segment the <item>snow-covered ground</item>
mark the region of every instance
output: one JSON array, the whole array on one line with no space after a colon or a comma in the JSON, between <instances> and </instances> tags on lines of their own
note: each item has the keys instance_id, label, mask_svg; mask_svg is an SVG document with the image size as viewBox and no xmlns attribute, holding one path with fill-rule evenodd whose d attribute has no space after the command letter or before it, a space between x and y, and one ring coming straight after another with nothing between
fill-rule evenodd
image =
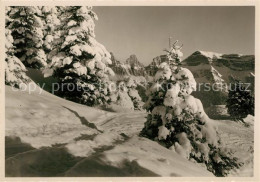
<instances>
[{"instance_id":1,"label":"snow-covered ground","mask_svg":"<svg viewBox=\"0 0 260 182\"><path fill-rule=\"evenodd\" d=\"M253 162L254 156L253 158L254 152L254 117L249 115L245 120L248 125L249 123L249 127L245 127L242 123L237 123L233 121L227 120L215 120L216 123L218 127L218 131L221 136L221 138L225 147L229 148L233 151L235 156L241 161L245 164L241 167L241 168L231 172L229 176L236 176L244 177L253 176Z\"/></svg>"},{"instance_id":2,"label":"snow-covered ground","mask_svg":"<svg viewBox=\"0 0 260 182\"><path fill-rule=\"evenodd\" d=\"M108 112L78 104L62 99L44 91L40 95L38 90L30 94L28 92L16 91L12 91L11 87L6 86L6 152L6 175L9 176L214 176L201 165L191 162L167 149L155 142L138 136L139 132L143 127L145 121L146 113L134 111L114 112ZM253 123L247 128L240 124L227 120L214 121L219 128L219 132L225 145L233 149L238 158L245 160L245 166L231 174L235 176L253 176ZM246 118L252 122L253 118Z\"/></svg>"}]
</instances>

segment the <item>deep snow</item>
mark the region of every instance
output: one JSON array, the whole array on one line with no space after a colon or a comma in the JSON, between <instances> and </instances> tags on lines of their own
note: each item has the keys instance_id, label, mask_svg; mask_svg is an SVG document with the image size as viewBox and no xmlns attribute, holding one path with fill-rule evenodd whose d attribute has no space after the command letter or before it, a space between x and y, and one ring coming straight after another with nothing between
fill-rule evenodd
<instances>
[{"instance_id":1,"label":"deep snow","mask_svg":"<svg viewBox=\"0 0 260 182\"><path fill-rule=\"evenodd\" d=\"M6 175L9 176L214 176L202 166L198 164L191 162L177 154L167 149L155 142L138 136L139 133L142 128L145 121L146 112L126 111L118 113L114 112L108 112L78 104L62 99L44 91L40 95L38 90L30 94L22 91L12 91L12 87L6 86ZM234 150L239 159L245 160L245 166L238 171L233 171L231 175L236 176L253 176L253 124L247 128L240 124L227 120L214 121L219 130L220 136L226 145ZM12 145L9 143L17 136L21 141ZM67 157L57 160L56 154ZM51 168L49 172L44 172L43 167ZM253 118L248 118L252 124Z\"/></svg>"}]
</instances>

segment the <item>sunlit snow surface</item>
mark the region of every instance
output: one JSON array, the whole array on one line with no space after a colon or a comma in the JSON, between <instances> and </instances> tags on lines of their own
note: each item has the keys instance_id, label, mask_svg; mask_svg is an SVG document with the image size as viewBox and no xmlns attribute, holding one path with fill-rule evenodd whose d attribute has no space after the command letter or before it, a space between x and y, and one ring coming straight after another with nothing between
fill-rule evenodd
<instances>
[{"instance_id":1,"label":"sunlit snow surface","mask_svg":"<svg viewBox=\"0 0 260 182\"><path fill-rule=\"evenodd\" d=\"M107 112L74 103L57 97L43 90L41 95L39 89L30 94L26 92L18 91L12 91L12 87L6 86L6 136L10 138L13 137L19 137L23 143L31 144L33 150L17 153L6 158L6 175L9 176L214 176L206 168L198 164L191 162L172 151L167 149L155 142L138 136L139 133L142 128L145 121L146 113L142 112L127 111L121 112ZM245 127L241 124L226 120L214 121L222 138L224 145L233 149L238 158L245 162L245 166L238 170L231 173L232 176L253 176L253 117L248 117L247 121L251 123L249 127ZM69 165L63 166L59 168L59 175L54 172L44 173L39 165L47 167L53 164L49 161L52 156L56 154L57 150L65 150L66 155L71 155L75 157L75 161L71 159ZM58 144L62 145L62 149L53 147ZM92 164L94 172L89 169ZM40 172L35 172L38 168ZM37 154L40 155L37 159ZM60 164L55 163L55 166ZM52 162L56 160L51 159Z\"/></svg>"}]
</instances>

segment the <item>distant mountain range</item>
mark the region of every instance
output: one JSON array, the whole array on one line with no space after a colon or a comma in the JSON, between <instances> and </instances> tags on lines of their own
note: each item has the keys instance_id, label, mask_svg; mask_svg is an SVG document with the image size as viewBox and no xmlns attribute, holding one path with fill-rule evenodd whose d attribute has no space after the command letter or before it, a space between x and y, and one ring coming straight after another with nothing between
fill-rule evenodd
<instances>
[{"instance_id":1,"label":"distant mountain range","mask_svg":"<svg viewBox=\"0 0 260 182\"><path fill-rule=\"evenodd\" d=\"M253 55L226 54L221 54L212 52L200 51L196 51L184 60L182 62L182 66L190 69L196 79L197 83L230 83L236 79L240 80L244 82L248 82L254 80L255 56ZM112 58L112 63L111 67L117 75L125 75L144 76L148 75L150 76L154 76L158 69L158 66L163 62L167 61L167 55L162 55L155 57L149 65L145 67L137 58L136 55L131 55L125 62L121 62L116 59L111 52Z\"/></svg>"},{"instance_id":2,"label":"distant mountain range","mask_svg":"<svg viewBox=\"0 0 260 182\"><path fill-rule=\"evenodd\" d=\"M205 91L203 83L208 83L212 86L221 83L225 85L234 82L235 80L239 80L245 83L249 83L252 85L248 88L254 92L255 78L254 74L255 66L255 56L253 55L225 54L221 54L212 52L200 51L196 51L188 57L182 61L182 67L188 68L192 72L197 83L197 85L202 85L199 90L198 86L196 91L191 94L200 99L205 107L208 107L212 105L219 105L226 104L227 94L227 89L225 92L225 88L219 92L216 92L211 89L210 91ZM112 53L112 63L111 67L118 76L120 78L126 76L141 77L147 82L152 81L152 78L158 70L158 66L163 62L167 61L167 55L162 55L155 57L149 65L145 67L137 58L136 55L131 55L125 62L121 62L116 59ZM141 97L146 95L139 94L141 95Z\"/></svg>"}]
</instances>

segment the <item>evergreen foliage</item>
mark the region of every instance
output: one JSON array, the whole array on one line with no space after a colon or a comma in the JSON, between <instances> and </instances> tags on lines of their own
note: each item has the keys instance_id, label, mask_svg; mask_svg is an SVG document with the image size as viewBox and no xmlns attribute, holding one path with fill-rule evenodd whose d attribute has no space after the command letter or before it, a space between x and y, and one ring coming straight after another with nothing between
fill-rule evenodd
<instances>
[{"instance_id":1,"label":"evergreen foliage","mask_svg":"<svg viewBox=\"0 0 260 182\"><path fill-rule=\"evenodd\" d=\"M21 61L14 55L14 49L13 42L14 42L9 26L12 21L12 19L10 19L9 14L11 10L9 7L6 7L5 12L6 10L6 18L5 35L6 39L5 40L5 84L8 85L18 88L22 87L23 82L25 84L31 81L30 80L28 77L27 77L25 72L27 71L25 67Z\"/></svg>"},{"instance_id":2,"label":"evergreen foliage","mask_svg":"<svg viewBox=\"0 0 260 182\"><path fill-rule=\"evenodd\" d=\"M104 46L99 43L95 40L94 27L94 22L97 18L96 14L92 11L91 7L79 6L72 6L70 7L60 8L61 15L61 39L55 49L51 53L51 61L48 66L43 72L46 77L52 75L59 79L59 85L56 94L69 100L84 104L91 106L99 104L105 104L110 102L109 77L115 73L108 66L111 62L110 57L110 53L106 50Z\"/></svg>"},{"instance_id":3,"label":"evergreen foliage","mask_svg":"<svg viewBox=\"0 0 260 182\"><path fill-rule=\"evenodd\" d=\"M23 62L26 67L37 68L41 68L47 65L46 61L47 61L46 55L43 49L43 36L44 38L43 29L44 29L41 10L39 6L16 6L12 7L10 13L9 11L9 16L12 20L9 26L12 31L12 34L14 41L13 43L15 47L15 56L19 58Z\"/></svg>"},{"instance_id":4,"label":"evergreen foliage","mask_svg":"<svg viewBox=\"0 0 260 182\"><path fill-rule=\"evenodd\" d=\"M196 90L196 82L191 72L187 69L180 66L182 53L180 51L180 47L174 44L168 52L169 62L161 64L155 76L153 85L149 89L147 93L149 97L147 102L145 103L145 107L148 113L146 122L140 134L140 135L159 142L162 145L190 160L205 164L208 170L217 176L226 176L232 168L237 168L242 164L238 162L238 159L232 156L232 152L223 148L216 129L214 126L213 122L204 111L203 106L200 100L193 97L191 93Z\"/></svg>"},{"instance_id":5,"label":"evergreen foliage","mask_svg":"<svg viewBox=\"0 0 260 182\"><path fill-rule=\"evenodd\" d=\"M235 120L239 120L244 121L242 120L248 116L246 115L254 115L254 98L251 94L251 91L246 89L245 85L244 87L242 82L236 81L231 87L229 90L228 96L227 103L226 107L228 108L228 112L233 119Z\"/></svg>"}]
</instances>

